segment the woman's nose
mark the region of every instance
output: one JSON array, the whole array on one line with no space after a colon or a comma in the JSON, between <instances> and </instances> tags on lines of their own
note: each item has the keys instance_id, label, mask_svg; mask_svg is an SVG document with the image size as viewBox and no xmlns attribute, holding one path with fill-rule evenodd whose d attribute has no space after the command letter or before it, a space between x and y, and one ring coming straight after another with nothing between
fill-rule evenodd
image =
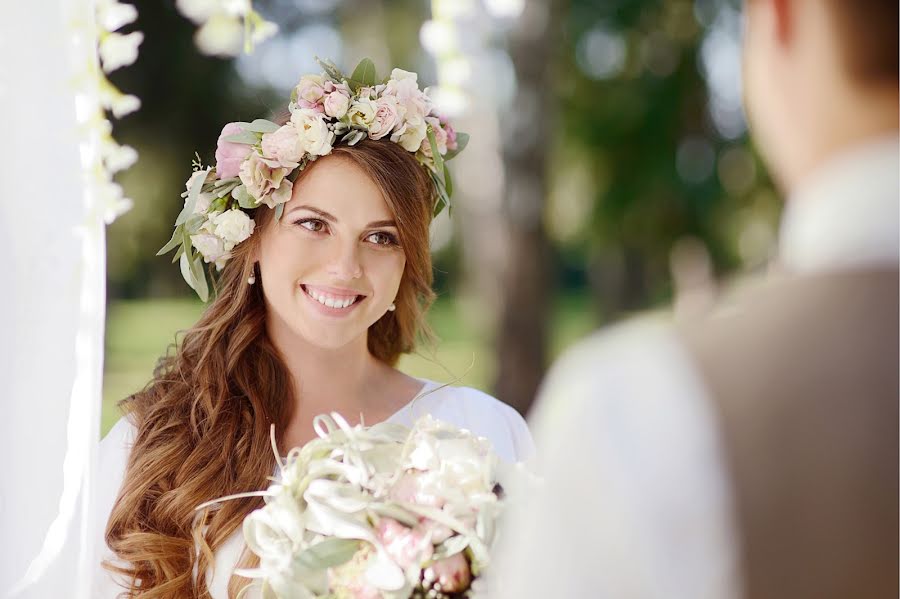
<instances>
[{"instance_id":1,"label":"woman's nose","mask_svg":"<svg viewBox=\"0 0 900 599\"><path fill-rule=\"evenodd\" d=\"M362 273L358 244L354 243L350 244L339 244L335 249L335 254L332 258L329 269L329 274L343 280L355 279L361 277Z\"/></svg>"}]
</instances>

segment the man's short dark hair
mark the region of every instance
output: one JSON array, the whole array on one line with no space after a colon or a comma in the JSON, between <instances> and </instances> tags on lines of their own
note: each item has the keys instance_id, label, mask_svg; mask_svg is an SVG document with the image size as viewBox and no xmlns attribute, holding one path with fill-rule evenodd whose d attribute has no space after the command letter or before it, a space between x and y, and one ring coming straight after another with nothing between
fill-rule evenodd
<instances>
[{"instance_id":1,"label":"man's short dark hair","mask_svg":"<svg viewBox=\"0 0 900 599\"><path fill-rule=\"evenodd\" d=\"M898 0L826 0L841 38L841 44L847 69L856 80L865 83L884 83L897 82L900 68L898 62Z\"/></svg>"}]
</instances>

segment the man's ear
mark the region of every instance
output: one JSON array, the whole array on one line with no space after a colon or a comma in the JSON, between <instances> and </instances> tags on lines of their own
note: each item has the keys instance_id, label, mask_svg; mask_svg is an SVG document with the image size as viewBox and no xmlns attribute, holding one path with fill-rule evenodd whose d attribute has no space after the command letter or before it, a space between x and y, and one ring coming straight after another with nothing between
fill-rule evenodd
<instances>
[{"instance_id":1,"label":"man's ear","mask_svg":"<svg viewBox=\"0 0 900 599\"><path fill-rule=\"evenodd\" d=\"M761 0L768 3L770 7L776 38L779 43L783 45L789 44L793 35L793 22L794 12L796 8L795 4L795 0Z\"/></svg>"}]
</instances>

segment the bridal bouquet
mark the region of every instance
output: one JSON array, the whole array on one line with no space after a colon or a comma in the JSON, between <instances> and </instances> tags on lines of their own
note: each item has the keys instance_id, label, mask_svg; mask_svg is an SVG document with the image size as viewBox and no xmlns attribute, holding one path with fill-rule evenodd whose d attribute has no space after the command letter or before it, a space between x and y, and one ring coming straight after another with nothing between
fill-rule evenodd
<instances>
[{"instance_id":1,"label":"bridal bouquet","mask_svg":"<svg viewBox=\"0 0 900 599\"><path fill-rule=\"evenodd\" d=\"M259 568L235 572L258 581L264 598L388 599L474 597L477 587L472 585L490 562L490 549L495 536L495 524L503 505L498 480L499 461L487 440L425 415L411 428L385 422L371 427L351 426L337 414L318 416L314 423L318 438L290 452L279 464L280 476L263 494L267 505L249 514L242 525L247 547L259 557Z\"/></svg>"}]
</instances>

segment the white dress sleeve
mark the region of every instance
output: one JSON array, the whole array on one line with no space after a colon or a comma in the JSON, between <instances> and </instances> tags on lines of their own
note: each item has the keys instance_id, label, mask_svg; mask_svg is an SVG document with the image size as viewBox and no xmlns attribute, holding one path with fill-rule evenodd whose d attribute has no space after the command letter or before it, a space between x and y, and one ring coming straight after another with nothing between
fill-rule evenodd
<instances>
[{"instance_id":1,"label":"white dress sleeve","mask_svg":"<svg viewBox=\"0 0 900 599\"><path fill-rule=\"evenodd\" d=\"M105 532L111 511L120 491L129 455L135 436L135 426L124 416L113 427L100 443L97 474L92 492L91 518L95 528L93 545L95 553L92 559L92 582L90 598L95 599L113 599L123 592L124 586L118 582L115 576L101 565L103 560L115 561L115 556L105 542Z\"/></svg>"},{"instance_id":2,"label":"white dress sleeve","mask_svg":"<svg viewBox=\"0 0 900 599\"><path fill-rule=\"evenodd\" d=\"M535 463L544 483L511 507L497 553L498 561L492 575L493 599L571 597L654 599L736 599L738 579L731 498L714 415L704 389L685 351L671 334L660 326L597 336L568 353L550 373L531 420L540 450Z\"/></svg>"}]
</instances>

